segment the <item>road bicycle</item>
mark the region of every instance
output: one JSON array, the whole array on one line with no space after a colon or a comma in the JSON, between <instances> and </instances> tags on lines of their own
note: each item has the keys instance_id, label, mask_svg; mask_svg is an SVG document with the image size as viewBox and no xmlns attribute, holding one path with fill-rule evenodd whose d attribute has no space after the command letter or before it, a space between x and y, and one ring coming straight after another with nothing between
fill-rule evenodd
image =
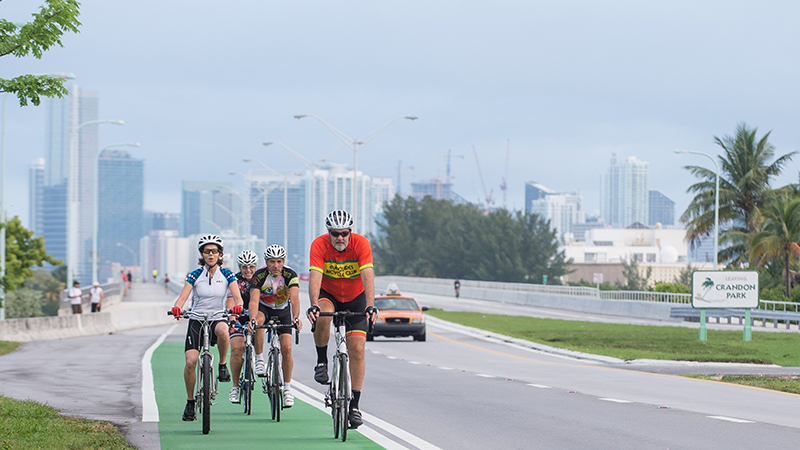
<instances>
[{"instance_id":1,"label":"road bicycle","mask_svg":"<svg viewBox=\"0 0 800 450\"><path fill-rule=\"evenodd\" d=\"M270 345L269 351L267 356L266 371L266 375L263 380L262 387L263 392L268 395L270 406L272 420L280 422L280 415L283 408L284 382L282 367L282 356L280 348L280 337L279 330L282 328L295 328L295 345L299 344L299 334L296 323L290 324L281 324L276 316L272 316L264 325L256 326L255 329L266 329L267 341Z\"/></svg>"},{"instance_id":2,"label":"road bicycle","mask_svg":"<svg viewBox=\"0 0 800 450\"><path fill-rule=\"evenodd\" d=\"M197 365L197 390L194 397L198 415L202 415L202 430L203 434L208 434L210 430L210 409L218 392L218 382L214 375L214 359L210 349L210 340L211 324L216 320L226 320L231 310L222 310L212 313L198 313L190 311L184 311L179 317L198 321L201 325L201 332L200 336L202 343ZM168 311L166 315L172 315L172 311Z\"/></svg>"},{"instance_id":3,"label":"road bicycle","mask_svg":"<svg viewBox=\"0 0 800 450\"><path fill-rule=\"evenodd\" d=\"M345 318L353 316L365 316L365 312L340 311L338 312L320 312L318 316L331 316L333 320L336 349L333 359L332 373L325 396L325 405L332 408L331 412L333 420L334 434L335 439L340 438L344 442L347 436L349 404L352 398L352 392L348 348L347 350ZM369 319L368 333L373 333L373 323ZM316 327L312 326L312 333Z\"/></svg>"},{"instance_id":4,"label":"road bicycle","mask_svg":"<svg viewBox=\"0 0 800 450\"><path fill-rule=\"evenodd\" d=\"M239 399L243 406L245 414L250 415L252 403L252 393L256 384L255 361L255 349L253 343L253 337L254 331L246 325L242 325L242 330L245 338L245 342L243 354L242 374L239 379ZM253 326L255 322L251 322Z\"/></svg>"}]
</instances>

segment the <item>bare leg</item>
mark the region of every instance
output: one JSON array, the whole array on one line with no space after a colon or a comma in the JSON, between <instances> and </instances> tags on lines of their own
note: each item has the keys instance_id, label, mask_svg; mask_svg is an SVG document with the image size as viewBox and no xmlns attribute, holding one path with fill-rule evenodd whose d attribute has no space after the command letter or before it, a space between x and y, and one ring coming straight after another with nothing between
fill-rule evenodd
<instances>
[{"instance_id":1,"label":"bare leg","mask_svg":"<svg viewBox=\"0 0 800 450\"><path fill-rule=\"evenodd\" d=\"M239 386L240 373L242 369L243 361L244 342L245 340L243 336L237 336L230 339L231 356L232 384L234 388Z\"/></svg>"},{"instance_id":2,"label":"bare leg","mask_svg":"<svg viewBox=\"0 0 800 450\"><path fill-rule=\"evenodd\" d=\"M194 400L194 392L196 380L196 367L199 356L199 351L191 349L185 352L185 360L184 377L187 395L187 400Z\"/></svg>"},{"instance_id":3,"label":"bare leg","mask_svg":"<svg viewBox=\"0 0 800 450\"><path fill-rule=\"evenodd\" d=\"M365 373L365 346L366 338L364 335L356 334L352 334L347 337L347 345L350 358L350 368L352 384L352 389L361 390Z\"/></svg>"},{"instance_id":4,"label":"bare leg","mask_svg":"<svg viewBox=\"0 0 800 450\"><path fill-rule=\"evenodd\" d=\"M282 368L284 380L287 383L291 382L291 378L293 371L292 341L292 334L282 334L280 337L282 360Z\"/></svg>"}]
</instances>

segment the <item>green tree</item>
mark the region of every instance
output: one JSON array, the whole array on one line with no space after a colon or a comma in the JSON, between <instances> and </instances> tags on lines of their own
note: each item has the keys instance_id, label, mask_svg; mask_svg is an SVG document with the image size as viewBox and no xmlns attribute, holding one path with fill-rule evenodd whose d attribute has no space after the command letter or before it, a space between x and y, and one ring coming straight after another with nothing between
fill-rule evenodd
<instances>
[{"instance_id":1,"label":"green tree","mask_svg":"<svg viewBox=\"0 0 800 450\"><path fill-rule=\"evenodd\" d=\"M800 239L800 198L791 198L786 191L769 195L762 208L758 212L757 220L760 224L760 230L752 235L750 242L750 263L762 268L768 261L779 258L783 263L783 276L785 284L785 294L787 298L791 297L791 278L790 265L791 259L800 257L800 247L797 243Z\"/></svg>"},{"instance_id":2,"label":"green tree","mask_svg":"<svg viewBox=\"0 0 800 450\"><path fill-rule=\"evenodd\" d=\"M60 292L65 288L65 283L57 279L53 276L52 272L45 269L35 269L30 277L25 280L24 284L25 288L36 290L42 292L47 301L59 301Z\"/></svg>"},{"instance_id":3,"label":"green tree","mask_svg":"<svg viewBox=\"0 0 800 450\"><path fill-rule=\"evenodd\" d=\"M626 284L620 287L624 290L635 291L644 291L648 288L649 281L652 275L652 267L648 266L643 277L638 264L634 259L629 262L627 261L622 261L623 269L623 276L626 280Z\"/></svg>"},{"instance_id":4,"label":"green tree","mask_svg":"<svg viewBox=\"0 0 800 450\"><path fill-rule=\"evenodd\" d=\"M770 163L775 155L775 149L768 139L771 133L767 133L760 139L756 139L757 128L749 129L744 122L737 126L735 136L714 137L715 142L722 148L723 154L718 157L720 169L719 210L719 220L721 229L725 230L720 237L721 242L728 244L719 254L719 261L740 264L746 262L747 248L747 239L743 236L756 231L755 215L770 190L770 184L797 152L792 152L782 156ZM702 180L689 187L687 192L696 194L681 217L681 221L687 224L687 238L693 245L697 244L700 238L710 236L714 231L715 171L699 166L685 166L687 170Z\"/></svg>"},{"instance_id":5,"label":"green tree","mask_svg":"<svg viewBox=\"0 0 800 450\"><path fill-rule=\"evenodd\" d=\"M6 293L6 318L19 318L38 317L42 316L43 297L42 292L26 288L22 288L15 291Z\"/></svg>"},{"instance_id":6,"label":"green tree","mask_svg":"<svg viewBox=\"0 0 800 450\"><path fill-rule=\"evenodd\" d=\"M31 55L38 59L42 58L43 53L55 45L62 46L61 36L66 32L78 33L78 28L81 24L78 20L80 3L76 0L45 0L45 4L39 8L39 12L33 13L31 21L20 25L0 18L0 57L4 56L25 57ZM24 74L11 79L0 79L0 93L11 93L16 95L22 107L30 102L38 106L42 97L62 97L69 93L64 86L65 79L56 76Z\"/></svg>"},{"instance_id":7,"label":"green tree","mask_svg":"<svg viewBox=\"0 0 800 450\"><path fill-rule=\"evenodd\" d=\"M13 291L34 273L30 268L35 265L42 267L45 262L55 265L63 263L46 252L44 245L44 238L40 236L33 238L33 232L23 227L19 218L16 216L5 223L6 229L6 275L0 282L6 291Z\"/></svg>"},{"instance_id":8,"label":"green tree","mask_svg":"<svg viewBox=\"0 0 800 450\"><path fill-rule=\"evenodd\" d=\"M525 281L533 283L541 283L544 275L548 276L548 284L552 284L558 280L567 273L567 264L571 261L566 261L564 252L557 251L559 245L555 230L551 226L550 222L535 214L516 212L516 219L521 225L521 232L519 246L524 273Z\"/></svg>"},{"instance_id":9,"label":"green tree","mask_svg":"<svg viewBox=\"0 0 800 450\"><path fill-rule=\"evenodd\" d=\"M689 262L686 267L687 268L682 269L679 275L675 279L674 283L679 283L687 287L691 292L692 284L692 274L694 270Z\"/></svg>"}]
</instances>

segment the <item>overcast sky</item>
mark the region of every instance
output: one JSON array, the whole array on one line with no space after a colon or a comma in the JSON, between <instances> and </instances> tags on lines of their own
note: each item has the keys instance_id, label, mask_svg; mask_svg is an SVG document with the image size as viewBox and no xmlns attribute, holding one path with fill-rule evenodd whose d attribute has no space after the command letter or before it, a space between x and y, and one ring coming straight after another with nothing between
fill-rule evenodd
<instances>
[{"instance_id":1,"label":"overcast sky","mask_svg":"<svg viewBox=\"0 0 800 450\"><path fill-rule=\"evenodd\" d=\"M64 36L64 48L51 49L42 59L2 57L0 77L9 78L25 73L73 72L80 88L100 91L100 119L124 119L127 125L100 127L100 146L132 140L143 145L131 153L145 159L145 208L160 211L179 212L181 179L242 181L227 174L255 169L242 162L243 158L259 159L277 169L296 170L301 165L278 147L262 147L264 141L281 141L311 159L324 158L342 144L314 119L293 120L294 114L316 114L353 138L361 138L396 116L419 115L418 122L399 120L359 151L359 168L371 176L397 176L398 162L402 159L404 191L412 180L445 174L447 149L453 150L452 172L456 192L474 202L483 197L472 145L476 147L487 187L501 205L506 146L509 139L508 207L523 208L525 181L535 180L559 191L580 191L587 213L599 208L599 182L613 152L621 158L633 156L650 163L650 187L675 200L678 217L691 199L684 191L694 181L682 165L711 163L704 157L672 154L676 148L719 154L712 137L732 134L740 121L767 133L780 155L800 148L798 123L800 3L793 1L445 1L266 1L140 0L133 2L82 0L81 33ZM7 209L27 222L28 168L35 157L44 157L44 106L19 108L12 97L7 104ZM0 3L0 17L17 22L26 21L42 0L6 0ZM800 157L790 164L777 184L797 181ZM332 161L352 164L353 152L342 148Z\"/></svg>"}]
</instances>

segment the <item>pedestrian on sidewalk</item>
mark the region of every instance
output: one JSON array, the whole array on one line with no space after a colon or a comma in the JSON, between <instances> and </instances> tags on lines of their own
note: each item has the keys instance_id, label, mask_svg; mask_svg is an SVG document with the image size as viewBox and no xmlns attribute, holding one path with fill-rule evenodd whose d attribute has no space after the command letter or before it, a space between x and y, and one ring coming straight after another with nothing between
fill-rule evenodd
<instances>
[{"instance_id":1,"label":"pedestrian on sidewalk","mask_svg":"<svg viewBox=\"0 0 800 450\"><path fill-rule=\"evenodd\" d=\"M164 277L165 293L168 294L169 294L169 285L170 281L168 273L167 275L166 273Z\"/></svg>"},{"instance_id":2,"label":"pedestrian on sidewalk","mask_svg":"<svg viewBox=\"0 0 800 450\"><path fill-rule=\"evenodd\" d=\"M157 269L153 269L152 274L153 279L153 283L156 283L157 281L158 270Z\"/></svg>"},{"instance_id":3,"label":"pedestrian on sidewalk","mask_svg":"<svg viewBox=\"0 0 800 450\"><path fill-rule=\"evenodd\" d=\"M93 313L101 311L101 304L104 296L103 291L98 282L94 282L90 292L91 312Z\"/></svg>"},{"instance_id":4,"label":"pedestrian on sidewalk","mask_svg":"<svg viewBox=\"0 0 800 450\"><path fill-rule=\"evenodd\" d=\"M68 295L72 309L73 314L82 314L82 303L83 299L82 294L80 287L80 283L77 281L73 281L73 287L68 290Z\"/></svg>"},{"instance_id":5,"label":"pedestrian on sidewalk","mask_svg":"<svg viewBox=\"0 0 800 450\"><path fill-rule=\"evenodd\" d=\"M132 274L130 270L128 270L127 275L127 287L130 289L132 286Z\"/></svg>"},{"instance_id":6,"label":"pedestrian on sidewalk","mask_svg":"<svg viewBox=\"0 0 800 450\"><path fill-rule=\"evenodd\" d=\"M121 275L123 291L123 296L127 296L128 292L128 277L127 277L125 272L121 270Z\"/></svg>"}]
</instances>

